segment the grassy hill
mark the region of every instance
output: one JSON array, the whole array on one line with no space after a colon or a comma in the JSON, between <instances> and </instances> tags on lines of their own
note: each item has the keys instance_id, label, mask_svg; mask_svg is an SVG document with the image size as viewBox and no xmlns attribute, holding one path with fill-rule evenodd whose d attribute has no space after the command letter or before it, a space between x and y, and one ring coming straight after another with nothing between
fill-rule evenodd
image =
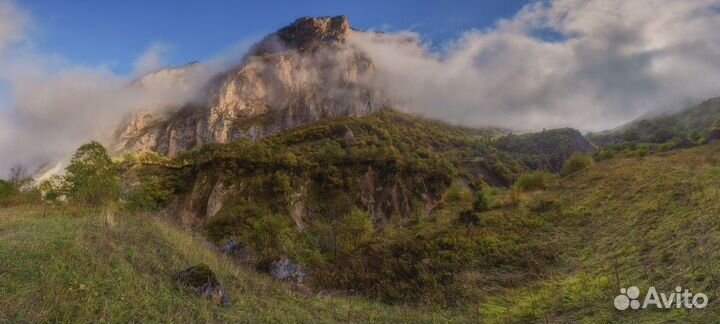
<instances>
[{"instance_id":1,"label":"grassy hill","mask_svg":"<svg viewBox=\"0 0 720 324\"><path fill-rule=\"evenodd\" d=\"M257 273L239 268L226 258L207 248L203 240L154 217L119 215L109 218L103 212L86 209L29 207L0 208L0 311L0 323L130 323L364 323L467 323L468 318L456 311L390 305L357 297L346 297L341 294L305 294ZM172 279L174 273L202 262L208 264L223 282L230 297L231 306L222 307L201 299L175 285Z\"/></svg>"},{"instance_id":2,"label":"grassy hill","mask_svg":"<svg viewBox=\"0 0 720 324\"><path fill-rule=\"evenodd\" d=\"M485 322L489 323L564 322L597 323L620 321L642 323L675 322L712 322L720 319L717 297L720 257L716 248L720 240L720 188L720 145L712 144L691 149L657 154L643 158L622 158L604 161L560 181L548 190L524 193L518 205L509 202L510 191L497 191L495 209L479 214L480 222L470 227L446 228L481 238L487 243L499 238L506 241L542 238L554 261L539 267L528 261L523 267L535 272L533 276L524 275L521 268L508 268L504 271L486 264L486 272L480 264L475 272L465 272L463 282L483 291L476 298L449 308L431 305L393 306L359 297L347 297L337 293L313 293L305 295L255 272L243 270L205 246L202 240L155 217L119 215L110 220L101 213L87 210L57 209L45 210L39 207L18 207L0 210L0 311L0 321L11 322L125 322L129 321L264 322L393 322L402 323ZM643 290L652 285L663 291L671 291L677 285L709 295L711 303L704 310L649 310L620 312L613 308L612 301L621 287L638 286ZM201 262L211 265L227 287L233 306L220 307L199 299L175 286L169 278L172 273ZM447 220L439 220L423 228L435 228ZM515 252L498 250L502 255L520 255ZM522 227L533 231L523 233Z\"/></svg>"},{"instance_id":3,"label":"grassy hill","mask_svg":"<svg viewBox=\"0 0 720 324\"><path fill-rule=\"evenodd\" d=\"M467 236L486 247L469 259L475 262L457 275L471 296L452 306L432 302L393 305L323 289L305 295L264 275L242 269L205 246L204 241L156 217L120 215L109 218L99 211L67 208L17 207L0 210L0 303L2 322L217 322L422 323L616 323L708 323L720 320L718 300L720 223L720 145L712 144L685 150L661 153L642 158L620 158L604 161L559 181L546 190L521 193L498 188L493 194L493 208L477 214L479 220L471 225L458 224L456 210L447 210L417 223L395 228L413 234L401 254L407 256L431 247L423 237L433 237L456 248L438 254L448 258L463 257L457 247L472 242L460 239ZM616 311L612 303L620 288L635 285L644 290L651 285L666 293L679 286L709 295L711 303L703 310L688 309ZM169 277L175 272L201 262L209 264L225 284L233 306L218 307L176 287ZM431 265L437 261L402 257L409 269L420 266L438 272Z\"/></svg>"},{"instance_id":4,"label":"grassy hill","mask_svg":"<svg viewBox=\"0 0 720 324\"><path fill-rule=\"evenodd\" d=\"M624 141L638 143L645 143L660 144L668 142L678 142L690 137L694 141L706 139L712 130L719 127L720 115L720 98L713 98L674 113L652 118L644 118L630 123L613 130L589 134L588 137L595 143L599 145L605 145L618 144Z\"/></svg>"},{"instance_id":5,"label":"grassy hill","mask_svg":"<svg viewBox=\"0 0 720 324\"><path fill-rule=\"evenodd\" d=\"M481 281L497 286L518 285L542 272L552 262L557 247L547 242L546 237L551 227L547 221L533 218L528 211L504 213L504 207L514 204L511 199L499 198L485 208L474 208L474 200L511 185L537 161L525 157L536 157L559 164L577 150L576 139L590 146L576 130L549 131L529 136L496 139L494 133L455 126L389 110L365 117L329 119L254 142L246 141L209 145L160 164L143 162L143 156L125 163L125 180L129 205L156 207L186 226L200 229L215 245L235 240L255 251L257 270L267 271L269 264L285 256L306 266L313 275L310 280L316 288L348 290L388 302L431 302L446 306L461 304L483 293L472 285ZM496 209L481 221L493 226L484 227L468 226L479 222L477 214L481 209ZM514 143L505 150L501 143ZM557 145L545 145L557 139Z\"/></svg>"},{"instance_id":6,"label":"grassy hill","mask_svg":"<svg viewBox=\"0 0 720 324\"><path fill-rule=\"evenodd\" d=\"M718 301L720 255L716 249L720 238L720 208L717 203L720 198L720 145L713 144L686 150L657 154L644 158L615 159L599 163L587 170L565 179L542 195L558 200L558 207L545 217L552 218L557 230L554 240L563 246L556 265L550 275L521 289L508 290L501 296L490 298L481 306L490 322L548 322L613 323L617 322L638 323L710 323L720 321L720 307ZM616 311L611 304L620 287L639 286L643 292L651 285L662 291L670 292L677 286L708 294L711 303L704 310L666 310Z\"/></svg>"}]
</instances>

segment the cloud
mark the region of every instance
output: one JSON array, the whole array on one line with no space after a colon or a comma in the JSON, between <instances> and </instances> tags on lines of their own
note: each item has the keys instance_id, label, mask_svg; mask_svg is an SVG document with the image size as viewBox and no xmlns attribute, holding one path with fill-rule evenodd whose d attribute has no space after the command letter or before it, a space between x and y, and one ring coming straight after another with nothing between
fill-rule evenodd
<instances>
[{"instance_id":1,"label":"cloud","mask_svg":"<svg viewBox=\"0 0 720 324\"><path fill-rule=\"evenodd\" d=\"M163 60L163 55L167 53L169 49L169 46L163 43L154 43L148 50L138 57L134 64L134 69L135 73L140 74L147 73L167 66L167 63Z\"/></svg>"},{"instance_id":2,"label":"cloud","mask_svg":"<svg viewBox=\"0 0 720 324\"><path fill-rule=\"evenodd\" d=\"M352 41L370 55L378 68L380 86L412 110L425 115L467 125L493 125L525 130L569 126L587 130L598 130L611 128L639 116L676 109L692 102L720 95L720 27L720 0L677 1L673 0L556 0L530 3L511 19L502 20L490 29L470 31L447 45L439 54L419 42L420 36L412 33L355 33Z\"/></svg>"},{"instance_id":3,"label":"cloud","mask_svg":"<svg viewBox=\"0 0 720 324\"><path fill-rule=\"evenodd\" d=\"M17 8L13 3L5 1L0 1L0 54L7 45L22 40L28 27L29 21L28 16L22 11Z\"/></svg>"},{"instance_id":4,"label":"cloud","mask_svg":"<svg viewBox=\"0 0 720 324\"><path fill-rule=\"evenodd\" d=\"M0 85L9 97L4 107L0 107L0 177L12 164L20 162L28 165L31 169L43 163L55 163L60 160L66 160L79 145L93 139L102 140L113 133L122 120L132 113L141 110L160 112L173 109L198 98L200 90L212 76L236 62L228 57L246 49L241 43L222 54L210 59L205 64L196 64L173 69L161 69L164 63L163 55L168 49L167 45L155 44L137 58L134 72L127 75L114 74L107 66L84 66L74 64L57 55L39 52L30 46L11 46L23 38L21 26L10 27L9 21L29 23L30 19L11 4L0 2L0 41L5 40L6 50L0 54Z\"/></svg>"},{"instance_id":5,"label":"cloud","mask_svg":"<svg viewBox=\"0 0 720 324\"><path fill-rule=\"evenodd\" d=\"M610 128L642 115L676 109L694 101L720 95L720 25L720 0L673 1L669 0L556 0L528 4L512 18L499 21L490 29L469 31L435 53L413 33L354 33L351 42L369 54L377 68L376 86L408 109L432 117L472 126L489 125L525 130L569 126L591 131ZM15 162L51 162L69 156L76 147L89 140L101 138L114 130L117 123L133 111L170 109L195 98L212 75L237 64L252 42L242 42L202 64L144 75L163 66L168 45L155 44L137 58L134 73L119 76L104 66L78 66L55 55L37 52L30 47L12 45L25 40L25 32L32 23L31 18L11 3L0 1L0 54L0 85L6 84L10 99L6 107L0 107L0 174Z\"/></svg>"}]
</instances>

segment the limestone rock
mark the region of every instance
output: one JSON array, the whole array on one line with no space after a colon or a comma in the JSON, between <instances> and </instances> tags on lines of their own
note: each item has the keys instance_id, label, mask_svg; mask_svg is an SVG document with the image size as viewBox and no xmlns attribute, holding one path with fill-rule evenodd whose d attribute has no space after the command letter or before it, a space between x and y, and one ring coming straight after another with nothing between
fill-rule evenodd
<instances>
[{"instance_id":1,"label":"limestone rock","mask_svg":"<svg viewBox=\"0 0 720 324\"><path fill-rule=\"evenodd\" d=\"M206 219L209 219L213 217L222 209L224 202L226 198L232 191L232 187L228 187L221 182L218 182L213 188L208 199L206 211Z\"/></svg>"},{"instance_id":2,"label":"limestone rock","mask_svg":"<svg viewBox=\"0 0 720 324\"><path fill-rule=\"evenodd\" d=\"M153 151L173 156L180 152L198 147L208 143L224 143L241 138L254 140L325 118L341 116L362 116L375 112L389 103L374 86L375 67L369 56L346 40L348 36L357 31L352 30L346 17L301 18L265 38L253 48L238 66L220 73L209 81L198 103L187 104L168 116L160 116L139 112L122 125L116 136L115 150Z\"/></svg>"},{"instance_id":3,"label":"limestone rock","mask_svg":"<svg viewBox=\"0 0 720 324\"><path fill-rule=\"evenodd\" d=\"M270 266L270 275L279 280L290 280L297 284L302 284L307 276L307 272L303 266L293 263L289 258L283 258L274 262Z\"/></svg>"}]
</instances>

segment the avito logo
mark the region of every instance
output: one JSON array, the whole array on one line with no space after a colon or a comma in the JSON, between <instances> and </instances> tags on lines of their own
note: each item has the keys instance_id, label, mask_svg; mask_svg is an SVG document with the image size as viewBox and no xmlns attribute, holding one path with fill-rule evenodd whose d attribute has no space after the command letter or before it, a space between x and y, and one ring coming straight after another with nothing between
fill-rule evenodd
<instances>
[{"instance_id":1,"label":"avito logo","mask_svg":"<svg viewBox=\"0 0 720 324\"><path fill-rule=\"evenodd\" d=\"M675 288L675 291L669 294L659 293L655 287L649 287L642 304L639 299L640 295L640 288L634 286L620 289L620 295L616 296L614 300L614 305L617 310L625 310L629 308L634 310L646 308L653 305L660 309L681 308L696 308L701 309L706 307L709 301L707 295L701 293L693 294L688 289L684 289L679 286Z\"/></svg>"}]
</instances>

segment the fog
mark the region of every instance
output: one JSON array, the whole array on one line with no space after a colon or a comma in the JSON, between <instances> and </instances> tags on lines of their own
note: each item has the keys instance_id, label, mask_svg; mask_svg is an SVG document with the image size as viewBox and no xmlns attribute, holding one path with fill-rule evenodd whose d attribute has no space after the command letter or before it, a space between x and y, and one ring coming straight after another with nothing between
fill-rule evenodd
<instances>
[{"instance_id":1,"label":"fog","mask_svg":"<svg viewBox=\"0 0 720 324\"><path fill-rule=\"evenodd\" d=\"M640 116L674 110L706 98L720 95L720 1L712 0L679 1L675 0L556 0L528 5L513 18L499 21L496 25L485 30L467 31L458 39L436 51L437 44L423 44L420 36L411 32L367 34L355 34L353 41L371 55L380 72L380 86L416 112L432 117L472 126L489 125L525 130L570 126L586 131L612 128Z\"/></svg>"},{"instance_id":2,"label":"fog","mask_svg":"<svg viewBox=\"0 0 720 324\"><path fill-rule=\"evenodd\" d=\"M33 26L27 15L15 5L0 1L0 85L7 85L10 97L0 101L0 178L14 163L22 163L29 166L30 170L50 161L53 165L60 160L67 160L75 149L81 144L94 139L102 140L112 133L121 121L131 113L140 110L160 111L172 109L200 97L200 91L210 77L236 63L246 50L248 42L241 42L203 63L174 70L157 70L166 66L162 55L169 49L163 44L155 44L149 47L145 53L139 53L132 72L124 75L114 73L107 66L83 66L75 65L56 55L38 52L26 40L26 31Z\"/></svg>"},{"instance_id":3,"label":"fog","mask_svg":"<svg viewBox=\"0 0 720 324\"><path fill-rule=\"evenodd\" d=\"M501 20L487 29L465 31L462 36L445 44L425 44L421 35L408 31L377 33L354 33L350 41L369 54L377 68L377 87L408 110L431 117L471 126L489 125L524 130L570 126L586 131L612 128L640 116L674 110L720 93L720 0L584 0L555 0L529 4L512 18ZM103 137L131 112L141 109L170 109L197 97L199 90L211 76L238 61L251 42L246 41L208 61L182 70L182 77L167 77L169 72L156 74L142 82L133 82L141 75L165 66L163 56L172 46L157 43L138 55L132 74L118 75L105 66L79 66L56 55L37 52L27 34L35 27L30 16L17 5L0 0L0 87L6 86L7 95L0 91L0 177L13 163L22 162L32 167L44 162L67 158L77 146L91 139Z\"/></svg>"}]
</instances>

